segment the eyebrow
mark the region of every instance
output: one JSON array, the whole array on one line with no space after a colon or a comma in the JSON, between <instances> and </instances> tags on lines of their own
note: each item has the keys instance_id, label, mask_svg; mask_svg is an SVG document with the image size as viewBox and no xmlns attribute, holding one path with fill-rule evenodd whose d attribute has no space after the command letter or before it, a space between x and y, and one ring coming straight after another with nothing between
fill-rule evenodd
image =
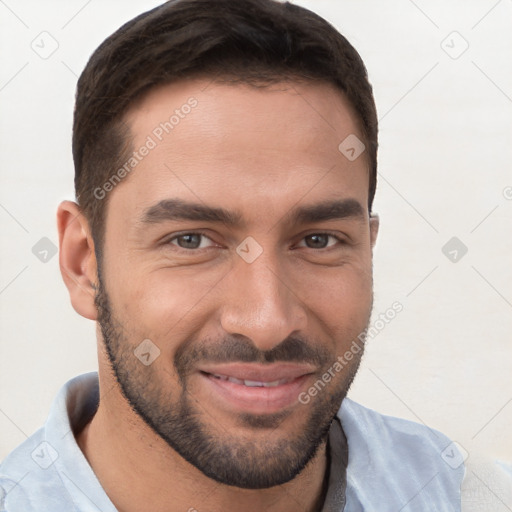
<instances>
[{"instance_id":1,"label":"eyebrow","mask_svg":"<svg viewBox=\"0 0 512 512\"><path fill-rule=\"evenodd\" d=\"M241 226L245 225L242 214L237 211L230 211L220 207L208 206L204 204L186 201L176 198L162 200L144 211L141 220L142 224L153 224L169 221L184 220L214 223L221 223L231 227ZM324 201L317 204L295 207L284 216L294 224L304 224L339 219L356 219L365 220L365 211L362 205L356 199L348 198L349 199Z\"/></svg>"},{"instance_id":2,"label":"eyebrow","mask_svg":"<svg viewBox=\"0 0 512 512\"><path fill-rule=\"evenodd\" d=\"M224 208L209 206L203 204L185 201L181 199L164 199L145 210L142 216L142 223L147 224L178 220L201 221L215 223L222 223L233 226L242 224L242 217L240 213L228 211Z\"/></svg>"},{"instance_id":3,"label":"eyebrow","mask_svg":"<svg viewBox=\"0 0 512 512\"><path fill-rule=\"evenodd\" d=\"M288 216L291 218L294 224L302 224L319 222L331 220L344 219L352 219L365 220L365 211L362 205L355 199L349 198L342 200L336 200L326 201L316 204L308 206L304 206L293 209Z\"/></svg>"}]
</instances>

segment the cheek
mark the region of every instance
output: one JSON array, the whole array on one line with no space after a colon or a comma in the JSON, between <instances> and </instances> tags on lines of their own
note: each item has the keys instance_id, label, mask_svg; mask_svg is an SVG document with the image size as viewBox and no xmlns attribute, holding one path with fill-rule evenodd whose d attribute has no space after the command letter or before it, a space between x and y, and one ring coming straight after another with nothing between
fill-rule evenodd
<instances>
[{"instance_id":1,"label":"cheek","mask_svg":"<svg viewBox=\"0 0 512 512\"><path fill-rule=\"evenodd\" d=\"M300 282L301 290L300 297L305 297L304 304L308 307L310 315L319 319L328 331L333 340L339 343L350 342L353 338L358 336L367 326L371 310L373 293L372 291L373 283L370 263L368 267L360 265L349 265L328 269L324 269L320 272L303 275Z\"/></svg>"},{"instance_id":2,"label":"cheek","mask_svg":"<svg viewBox=\"0 0 512 512\"><path fill-rule=\"evenodd\" d=\"M308 301L313 302L322 302L325 308L337 310L344 308L364 309L371 297L373 284L371 262L367 264L360 261L351 261L337 267L311 267L308 272L302 272L297 281Z\"/></svg>"},{"instance_id":3,"label":"cheek","mask_svg":"<svg viewBox=\"0 0 512 512\"><path fill-rule=\"evenodd\" d=\"M156 341L167 341L173 338L187 335L184 329L191 331L195 328L197 317L201 315L202 304L222 276L211 272L199 272L194 269L160 269L141 275L138 279L133 275L129 285L120 286L117 298L121 305L119 319L128 329L130 336L146 337ZM182 322L188 318L193 318L194 322ZM159 343L161 350L165 344Z\"/></svg>"},{"instance_id":4,"label":"cheek","mask_svg":"<svg viewBox=\"0 0 512 512\"><path fill-rule=\"evenodd\" d=\"M157 343L160 349L171 355L183 341L193 336L210 320L223 301L223 276L230 272L224 267L206 269L192 268L163 268L135 273L123 278L117 275L117 285L111 285L109 291L116 317L123 326L129 339L136 345L137 341L148 338ZM360 261L336 267L326 267L308 265L307 269L289 268L283 277L289 284L299 302L311 318L312 325L317 324L336 344L348 342L366 327L372 300L372 285L371 262Z\"/></svg>"}]
</instances>

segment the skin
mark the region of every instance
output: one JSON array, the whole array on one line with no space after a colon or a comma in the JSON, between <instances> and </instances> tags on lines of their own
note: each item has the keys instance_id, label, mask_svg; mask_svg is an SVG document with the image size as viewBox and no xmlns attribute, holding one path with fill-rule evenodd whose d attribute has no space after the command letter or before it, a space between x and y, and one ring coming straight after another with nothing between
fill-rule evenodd
<instances>
[{"instance_id":1,"label":"skin","mask_svg":"<svg viewBox=\"0 0 512 512\"><path fill-rule=\"evenodd\" d=\"M372 251L378 231L378 217L368 215L368 175L366 154L350 162L337 148L350 133L362 138L354 112L340 91L327 84L283 83L263 88L217 83L199 79L179 82L154 89L130 109L125 118L132 132L134 148L139 148L158 125L192 96L198 100L197 106L137 165L136 169L109 193L101 274L126 354L130 354L145 339L153 340L161 355L148 367L133 358L133 381L142 385L144 377L174 398L184 391L174 364L177 354L188 353L199 345L218 347L227 339L246 340L261 353L269 353L289 337L298 337L325 357L313 365L300 390L305 392L368 325L372 302ZM131 408L117 381L105 349L103 331L97 328L101 404L91 422L77 436L77 441L115 507L122 512L149 510L156 512L196 511L320 511L325 493L326 444L323 440L304 470L283 484L252 490L219 483L185 460ZM216 395L194 367L186 376L187 392L202 425L218 439L253 447L255 460L265 461L265 451L299 438L320 399L336 406L325 413L333 417L359 365L360 353L308 405L296 401L266 425L264 409L252 417L261 420L259 428ZM98 285L98 265L89 226L76 204L67 200L59 206L60 266L74 309L87 319L98 320L98 310L94 300ZM243 223L229 227L217 222L170 220L148 224L141 222L144 211L161 200L177 198L240 213ZM339 199L353 199L361 205L361 215L304 223L293 223L293 208ZM242 259L235 249L250 235L264 251L251 264ZM198 249L182 248L177 235L201 230L206 236ZM312 244L308 236L327 232L340 238L326 237L327 248Z\"/></svg>"}]
</instances>

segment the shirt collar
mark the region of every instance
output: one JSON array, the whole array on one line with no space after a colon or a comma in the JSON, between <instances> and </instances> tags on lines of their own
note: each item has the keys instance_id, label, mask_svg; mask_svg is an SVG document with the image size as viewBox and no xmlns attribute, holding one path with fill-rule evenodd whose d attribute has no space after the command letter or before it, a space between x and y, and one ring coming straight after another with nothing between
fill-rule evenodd
<instances>
[{"instance_id":1,"label":"shirt collar","mask_svg":"<svg viewBox=\"0 0 512 512\"><path fill-rule=\"evenodd\" d=\"M345 505L346 477L346 470L348 462L348 446L346 438L339 419L337 415L332 422L329 433L328 440L327 451L329 459L328 487L324 503L321 512L343 512Z\"/></svg>"}]
</instances>

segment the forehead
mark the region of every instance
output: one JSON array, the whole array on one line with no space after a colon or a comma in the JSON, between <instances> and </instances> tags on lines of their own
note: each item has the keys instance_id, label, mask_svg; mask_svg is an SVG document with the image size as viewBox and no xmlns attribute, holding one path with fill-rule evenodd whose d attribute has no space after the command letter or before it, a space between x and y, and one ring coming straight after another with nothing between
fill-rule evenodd
<instances>
[{"instance_id":1,"label":"forehead","mask_svg":"<svg viewBox=\"0 0 512 512\"><path fill-rule=\"evenodd\" d=\"M361 137L357 115L343 93L332 85L322 82L284 82L258 87L242 83L236 84L214 82L204 79L180 81L154 88L133 106L126 115L135 143L144 141L140 138L156 131L157 139L160 125L170 121L172 125L171 131L162 134L166 140L160 141L170 145L174 142L184 149L197 143L220 142L222 138L229 143L243 143L236 149L243 149L253 136L257 136L259 145L265 144L267 149L286 150L280 144L281 139L287 139L297 151L312 153L310 148L303 144L328 136L337 148L340 139L352 133ZM316 149L321 152L325 145L319 144ZM190 104L196 105L189 109Z\"/></svg>"},{"instance_id":2,"label":"forehead","mask_svg":"<svg viewBox=\"0 0 512 512\"><path fill-rule=\"evenodd\" d=\"M173 197L218 204L233 202L248 208L278 212L278 204L285 208L305 196L323 198L356 197L364 206L367 202L368 172L365 154L351 162L337 148L350 134L362 139L357 117L344 95L331 85L322 83L312 84L284 82L261 88L240 84L225 84L199 80L190 80L159 87L151 91L128 112L126 119L133 137L133 149L149 148L110 197L141 213L157 201Z\"/></svg>"}]
</instances>

